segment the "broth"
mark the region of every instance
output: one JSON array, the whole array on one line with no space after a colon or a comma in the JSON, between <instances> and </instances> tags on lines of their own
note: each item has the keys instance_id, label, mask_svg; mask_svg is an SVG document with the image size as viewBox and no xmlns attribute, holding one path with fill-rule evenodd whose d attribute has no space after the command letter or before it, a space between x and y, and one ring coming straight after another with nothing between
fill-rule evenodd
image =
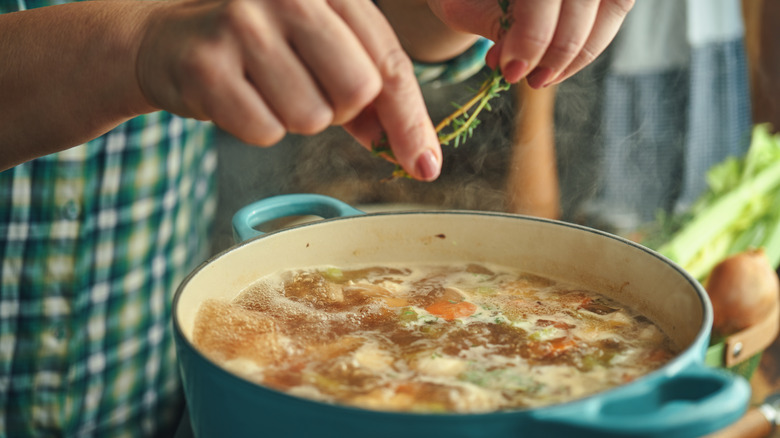
<instances>
[{"instance_id":1,"label":"broth","mask_svg":"<svg viewBox=\"0 0 780 438\"><path fill-rule=\"evenodd\" d=\"M621 385L664 365L676 353L669 338L647 318L600 293L547 278L502 267L480 264L456 266L374 266L348 270L334 267L288 271L261 280L230 301L211 299L203 303L196 316L192 342L208 357L225 368L249 380L297 396L369 409L393 411L470 413L538 407L568 401Z\"/></svg>"}]
</instances>

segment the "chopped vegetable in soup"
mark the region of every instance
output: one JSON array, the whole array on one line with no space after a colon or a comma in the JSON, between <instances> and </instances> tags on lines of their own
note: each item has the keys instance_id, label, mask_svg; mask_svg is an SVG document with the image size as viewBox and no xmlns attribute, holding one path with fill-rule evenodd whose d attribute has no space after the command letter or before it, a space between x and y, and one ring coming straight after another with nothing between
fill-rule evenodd
<instances>
[{"instance_id":1,"label":"chopped vegetable in soup","mask_svg":"<svg viewBox=\"0 0 780 438\"><path fill-rule=\"evenodd\" d=\"M600 294L538 276L492 266L474 264L461 266L370 267L345 271L334 267L286 272L253 285L231 302L212 299L204 302L195 320L194 343L211 359L247 379L297 396L377 410L428 412L479 412L537 407L571 400L626 383L663 365L674 355L671 341L651 320Z\"/></svg>"}]
</instances>

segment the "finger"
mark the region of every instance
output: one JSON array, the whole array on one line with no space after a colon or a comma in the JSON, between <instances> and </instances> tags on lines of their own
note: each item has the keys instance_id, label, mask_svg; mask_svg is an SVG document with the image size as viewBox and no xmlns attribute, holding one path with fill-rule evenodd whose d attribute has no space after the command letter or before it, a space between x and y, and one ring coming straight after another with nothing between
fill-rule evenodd
<instances>
[{"instance_id":1,"label":"finger","mask_svg":"<svg viewBox=\"0 0 780 438\"><path fill-rule=\"evenodd\" d=\"M363 146L369 150L375 150L376 147L381 146L379 139L384 135L384 129L379 120L375 107L371 104L366 107L353 119L343 124L343 128L359 142Z\"/></svg>"},{"instance_id":2,"label":"finger","mask_svg":"<svg viewBox=\"0 0 780 438\"><path fill-rule=\"evenodd\" d=\"M344 124L343 128L355 138L358 142L369 150L375 152L380 151L388 145L384 136L384 130L379 120L376 109L373 105L369 105L356 117L352 120ZM390 162L398 164L397 160L394 156L379 152L380 156Z\"/></svg>"},{"instance_id":3,"label":"finger","mask_svg":"<svg viewBox=\"0 0 780 438\"><path fill-rule=\"evenodd\" d=\"M390 145L398 162L408 173L419 179L429 181L437 178L440 172L442 157L438 138L428 114L410 66L407 73L403 72L408 68L405 62L395 59L405 55L401 52L389 54L383 62L389 66L384 68L386 80L382 91L374 103L379 120L384 128Z\"/></svg>"},{"instance_id":4,"label":"finger","mask_svg":"<svg viewBox=\"0 0 780 438\"><path fill-rule=\"evenodd\" d=\"M500 54L503 44L503 38L489 48L485 58L486 65L492 69L494 69L498 67L500 60Z\"/></svg>"},{"instance_id":5,"label":"finger","mask_svg":"<svg viewBox=\"0 0 780 438\"><path fill-rule=\"evenodd\" d=\"M247 143L263 146L270 146L282 139L287 131L259 95L253 85L247 81L238 51L223 49L238 47L231 44L224 46L203 46L198 50L193 52L187 65L186 74L177 77L180 88L181 108L188 108L182 113L203 120L209 119L226 131Z\"/></svg>"},{"instance_id":6,"label":"finger","mask_svg":"<svg viewBox=\"0 0 780 438\"><path fill-rule=\"evenodd\" d=\"M269 147L281 140L286 133L286 129L258 94L253 85L247 81L239 63L234 60L226 60L217 53L205 52L209 57L210 65L221 66L216 69L201 69L191 70L183 85L188 86L187 81L192 82L191 89L196 89L199 101L191 106L202 109L202 113L223 129L246 143Z\"/></svg>"},{"instance_id":7,"label":"finger","mask_svg":"<svg viewBox=\"0 0 780 438\"><path fill-rule=\"evenodd\" d=\"M429 116L409 58L404 52L392 29L379 11L369 2L350 0L332 0L332 5L359 38L377 67L382 80L382 90L373 103L377 117L386 134L389 143L398 162L409 174L418 179L430 181L438 177L441 167L441 150L437 136Z\"/></svg>"},{"instance_id":8,"label":"finger","mask_svg":"<svg viewBox=\"0 0 780 438\"><path fill-rule=\"evenodd\" d=\"M320 132L329 126L333 119L333 112L328 101L322 94L316 81L285 39L277 24L269 19L270 15L259 8L243 7L243 16L235 17L235 29L242 43L246 73L261 97L289 132L308 135Z\"/></svg>"},{"instance_id":9,"label":"finger","mask_svg":"<svg viewBox=\"0 0 780 438\"><path fill-rule=\"evenodd\" d=\"M554 79L577 57L589 36L597 15L599 7L599 0L563 0L557 26L551 43L537 66L527 77L528 84L534 88L539 88L547 84Z\"/></svg>"},{"instance_id":10,"label":"finger","mask_svg":"<svg viewBox=\"0 0 780 438\"><path fill-rule=\"evenodd\" d=\"M307 68L315 78L334 111L333 124L340 125L352 119L367 105L376 98L382 87L381 78L371 58L359 40L343 19L325 2L306 2L308 12L304 15L298 12L293 22L295 26L289 36L296 52L305 63Z\"/></svg>"},{"instance_id":11,"label":"finger","mask_svg":"<svg viewBox=\"0 0 780 438\"><path fill-rule=\"evenodd\" d=\"M548 84L556 84L561 82L579 71L598 57L614 38L626 16L633 6L635 0L601 0L593 28L582 49L575 59L554 79Z\"/></svg>"},{"instance_id":12,"label":"finger","mask_svg":"<svg viewBox=\"0 0 780 438\"><path fill-rule=\"evenodd\" d=\"M328 102L321 93L316 83L305 68L291 52L284 50L279 50L273 55L274 61L269 63L263 62L256 62L252 68L248 68L248 74L258 93L267 104L289 132L307 135L317 134L327 128L333 120L333 111Z\"/></svg>"},{"instance_id":13,"label":"finger","mask_svg":"<svg viewBox=\"0 0 780 438\"><path fill-rule=\"evenodd\" d=\"M551 43L557 24L561 7L561 0L516 0L512 5L510 10L513 22L505 34L500 59L501 70L507 81L513 83L518 81L535 68Z\"/></svg>"},{"instance_id":14,"label":"finger","mask_svg":"<svg viewBox=\"0 0 780 438\"><path fill-rule=\"evenodd\" d=\"M214 93L219 95L219 99L214 99L213 110L214 117L213 122L245 143L263 146L271 146L282 140L286 133L286 129L261 98L257 98L257 93L253 85L245 81L238 81L223 89L215 89Z\"/></svg>"}]
</instances>

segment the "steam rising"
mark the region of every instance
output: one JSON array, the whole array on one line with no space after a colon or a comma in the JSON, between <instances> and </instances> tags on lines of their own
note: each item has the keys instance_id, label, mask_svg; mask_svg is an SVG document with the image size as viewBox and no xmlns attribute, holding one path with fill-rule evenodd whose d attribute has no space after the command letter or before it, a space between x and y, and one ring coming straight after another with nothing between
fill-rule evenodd
<instances>
[{"instance_id":1,"label":"steam rising","mask_svg":"<svg viewBox=\"0 0 780 438\"><path fill-rule=\"evenodd\" d=\"M278 145L266 149L248 147L221 131L218 136L220 158L218 216L215 233L214 251L220 251L233 245L230 219L238 209L251 202L270 196L288 193L316 193L331 196L353 205L378 204L411 204L425 208L437 208L504 211L506 199L505 179L510 150L514 115L514 90L491 102L492 111L484 113L472 139L459 147L445 146L442 176L435 182L427 183L403 179L388 182L383 180L390 176L394 166L369 153L340 128L334 127L317 136L309 137L289 135ZM451 102L462 102L470 98L484 77L479 73L468 83L438 87L428 86L423 89L434 122L441 120L453 110Z\"/></svg>"}]
</instances>

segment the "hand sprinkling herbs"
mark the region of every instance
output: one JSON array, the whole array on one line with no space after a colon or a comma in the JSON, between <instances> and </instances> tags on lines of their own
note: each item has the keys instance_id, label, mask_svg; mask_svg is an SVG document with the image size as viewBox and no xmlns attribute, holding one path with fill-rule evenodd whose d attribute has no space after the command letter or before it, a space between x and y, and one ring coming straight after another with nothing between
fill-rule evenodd
<instances>
[{"instance_id":1,"label":"hand sprinkling herbs","mask_svg":"<svg viewBox=\"0 0 780 438\"><path fill-rule=\"evenodd\" d=\"M507 90L512 86L505 79L498 67L492 70L471 99L462 105L456 105L457 109L436 125L439 143L446 146L452 143L455 148L472 137L475 129L480 124L479 115L485 109L491 111L490 101L503 91ZM386 136L377 143L372 143L372 153L395 162L395 158ZM501 29L504 33L511 27L512 21L509 11L509 0L497 0L503 14L500 20ZM397 163L390 179L405 178L412 178L409 173Z\"/></svg>"},{"instance_id":2,"label":"hand sprinkling herbs","mask_svg":"<svg viewBox=\"0 0 780 438\"><path fill-rule=\"evenodd\" d=\"M394 125L381 125L360 131L348 125L348 130L359 138L362 144L389 161L400 165L393 174L393 178L412 176L418 180L433 181L441 164L441 144L460 145L472 135L479 122L480 111L489 107L489 101L510 85L525 79L531 88L539 88L560 83L585 67L607 47L634 4L634 0L599 0L591 3L578 0L539 1L527 0L414 0L427 6L440 21L460 35L478 35L496 42L485 56L486 65L493 69L475 97L437 127L431 126L435 139L426 138L427 144L410 143L404 133L427 130L428 120L417 119L418 124L405 126L406 131L389 131ZM411 36L426 37L427 29L407 24L400 35L408 42ZM382 8L391 8L399 1L375 0ZM436 46L436 42L429 40L431 47ZM359 121L373 118L369 115ZM423 173L429 177L420 178Z\"/></svg>"},{"instance_id":3,"label":"hand sprinkling herbs","mask_svg":"<svg viewBox=\"0 0 780 438\"><path fill-rule=\"evenodd\" d=\"M509 89L510 85L505 80L498 69L494 69L482 84L476 94L467 102L443 120L436 126L436 130L440 144L445 145L453 144L456 148L473 136L474 130L480 123L478 116L485 108L489 111L492 109L489 102L503 91ZM387 158L394 162L394 156L386 137L383 137L379 143L371 146L374 154ZM396 164L391 179L412 177L400 165ZM470 114L469 111L474 108Z\"/></svg>"}]
</instances>

